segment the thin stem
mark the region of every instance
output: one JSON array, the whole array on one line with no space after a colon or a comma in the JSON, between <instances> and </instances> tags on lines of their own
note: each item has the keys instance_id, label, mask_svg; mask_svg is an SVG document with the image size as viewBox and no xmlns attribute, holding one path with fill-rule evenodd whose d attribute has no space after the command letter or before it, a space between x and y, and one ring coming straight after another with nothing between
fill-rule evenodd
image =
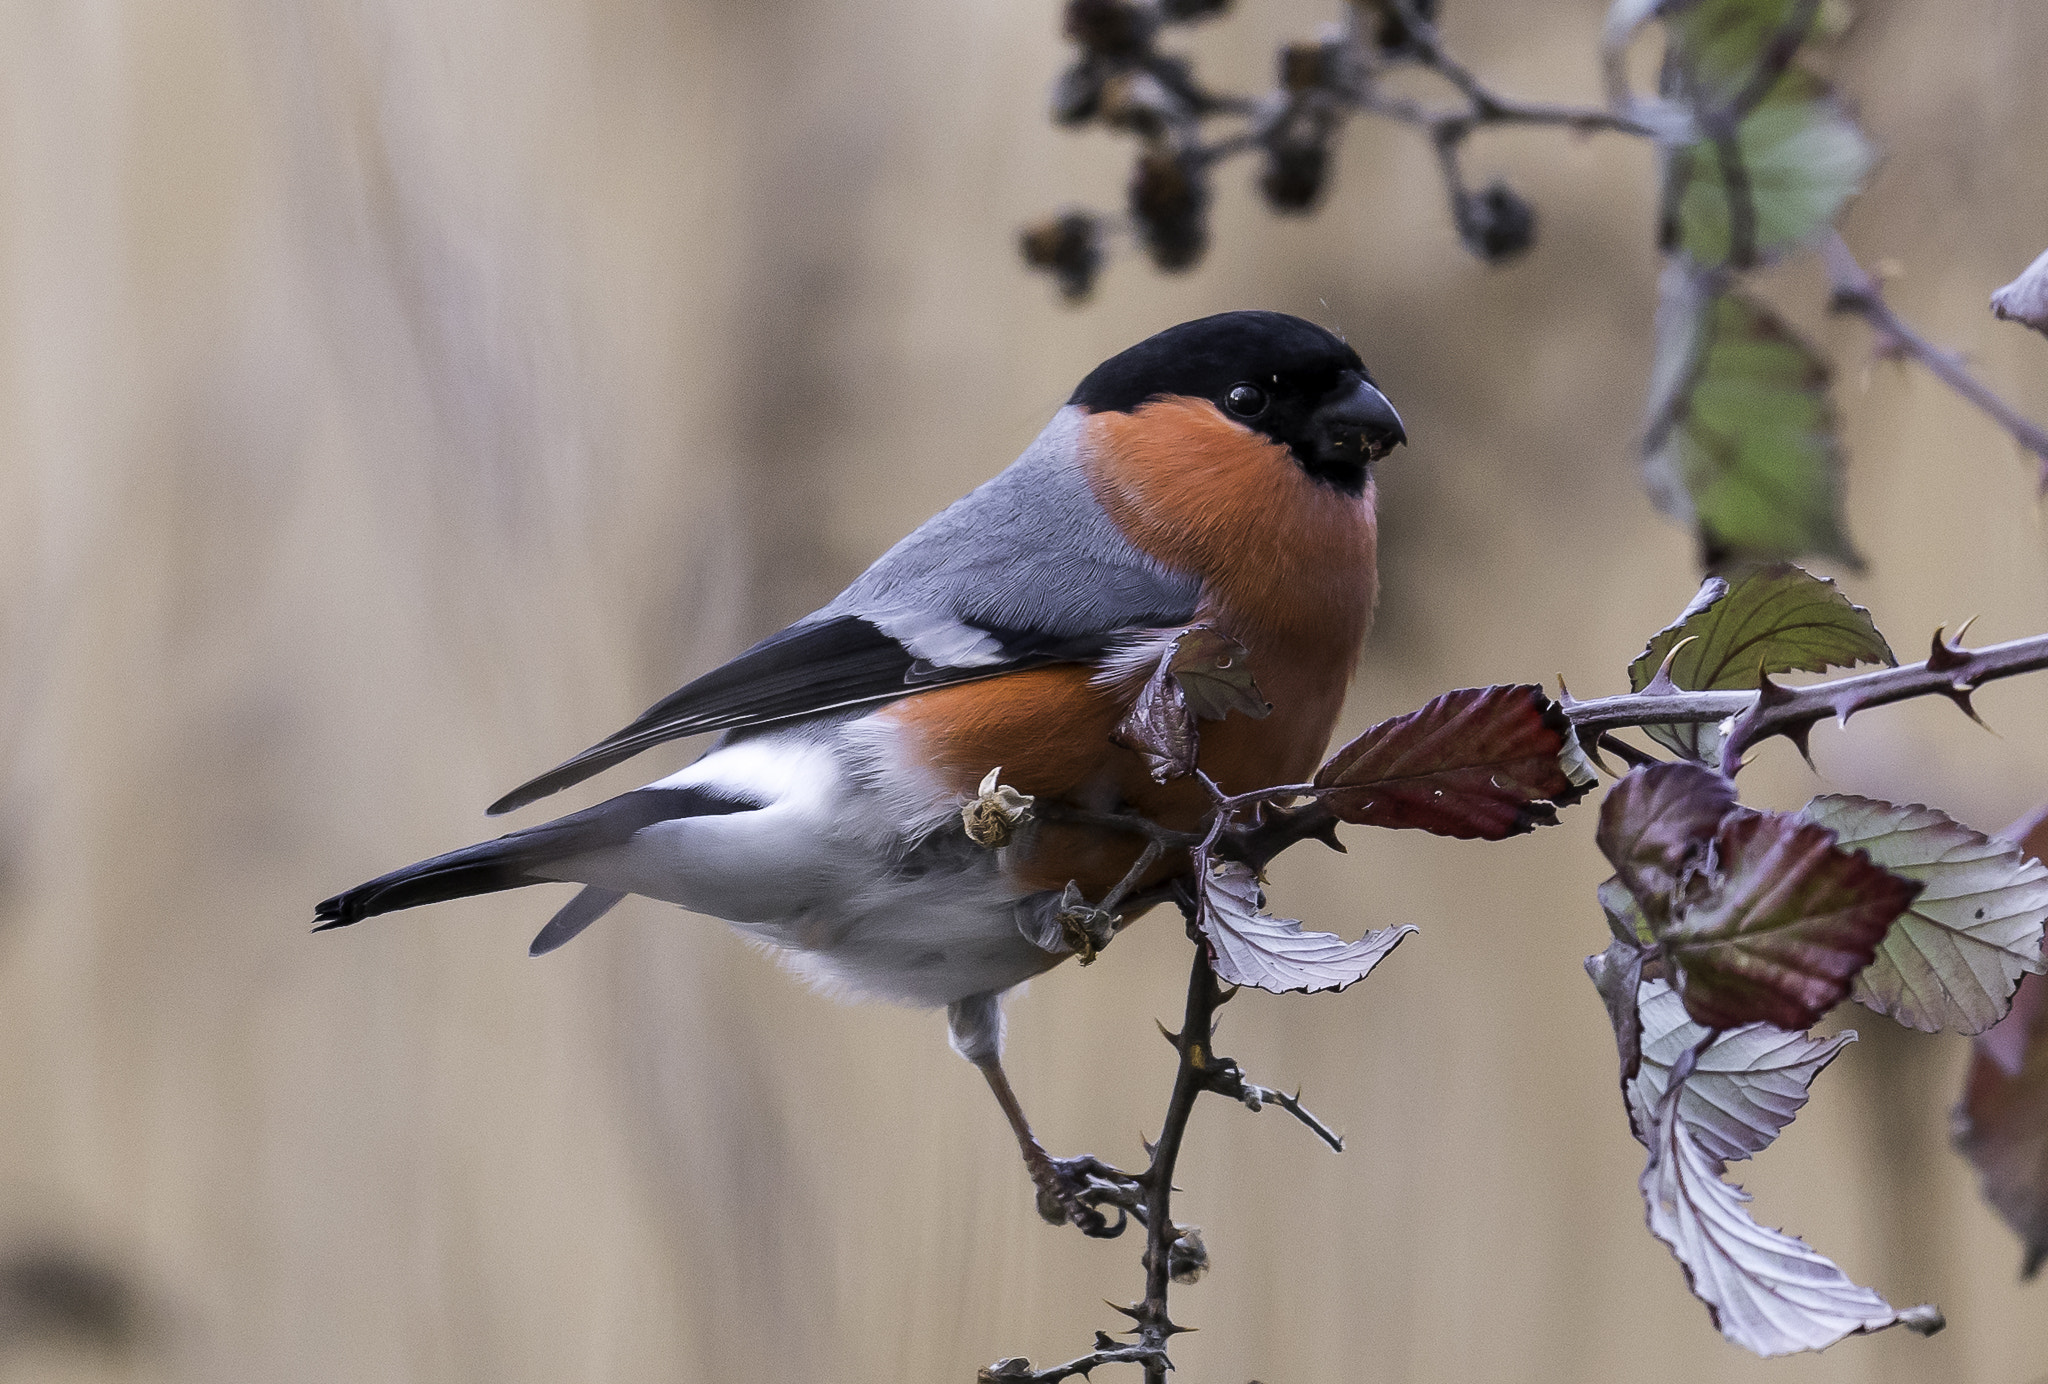
<instances>
[{"instance_id":1,"label":"thin stem","mask_svg":"<svg viewBox=\"0 0 2048 1384\"><path fill-rule=\"evenodd\" d=\"M1180 1329L1171 1322L1168 1312L1171 1247L1178 1233L1170 1214L1174 1172L1187 1123L1199 1094L1206 1088L1218 989L1205 942L1196 935L1183 1022L1176 1044L1180 1057L1172 1094L1144 1182L1146 1190L1146 1297L1136 1311L1141 1345L1160 1353L1157 1358L1145 1362L1147 1384L1164 1384L1168 1367L1163 1354L1166 1342ZM1184 904L1192 931L1194 919L1193 905Z\"/></svg>"},{"instance_id":2,"label":"thin stem","mask_svg":"<svg viewBox=\"0 0 2048 1384\"><path fill-rule=\"evenodd\" d=\"M1862 267L1839 234L1831 231L1820 246L1831 282L1833 310L1862 316L1881 336L1881 348L1912 357L2003 428L2041 463L2041 486L2048 494L2048 432L2008 404L1969 371L1956 354L1939 348L1918 333L1884 301L1881 287Z\"/></svg>"},{"instance_id":3,"label":"thin stem","mask_svg":"<svg viewBox=\"0 0 2048 1384\"><path fill-rule=\"evenodd\" d=\"M1968 711L1970 691L1989 681L2048 668L2048 635L2038 635L1968 651L1942 641L1938 631L1930 658L1919 663L1795 687L1768 684L1764 692L1732 691L1641 692L1583 701L1565 700L1561 708L1582 736L1627 726L1675 723L1706 723L1736 718L1723 744L1723 770L1732 770L1746 749L1774 735L1789 735L1803 744L1804 731L1826 716L1845 721L1856 711L1929 695L1947 696Z\"/></svg>"}]
</instances>

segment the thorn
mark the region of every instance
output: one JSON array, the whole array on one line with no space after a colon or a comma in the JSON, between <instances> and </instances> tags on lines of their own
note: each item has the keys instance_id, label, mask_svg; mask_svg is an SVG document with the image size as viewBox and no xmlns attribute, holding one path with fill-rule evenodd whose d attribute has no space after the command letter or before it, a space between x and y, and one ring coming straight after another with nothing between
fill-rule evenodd
<instances>
[{"instance_id":1,"label":"thorn","mask_svg":"<svg viewBox=\"0 0 2048 1384\"><path fill-rule=\"evenodd\" d=\"M1122 1306L1104 1298L1105 1304L1117 1312L1135 1321L1143 1321L1142 1304L1135 1304L1129 1307Z\"/></svg>"},{"instance_id":2,"label":"thorn","mask_svg":"<svg viewBox=\"0 0 2048 1384\"><path fill-rule=\"evenodd\" d=\"M1561 671L1556 675L1560 690L1558 701L1561 706L1569 707L1575 700L1569 692L1564 676Z\"/></svg>"},{"instance_id":3,"label":"thorn","mask_svg":"<svg viewBox=\"0 0 2048 1384\"><path fill-rule=\"evenodd\" d=\"M1792 689L1776 683L1769 676L1764 665L1760 664L1758 678L1759 708L1769 708L1793 700L1795 694Z\"/></svg>"},{"instance_id":4,"label":"thorn","mask_svg":"<svg viewBox=\"0 0 2048 1384\"><path fill-rule=\"evenodd\" d=\"M1348 849L1337 836L1337 822L1333 820L1324 824L1320 829L1309 834L1310 838L1318 840L1338 853L1348 853Z\"/></svg>"},{"instance_id":5,"label":"thorn","mask_svg":"<svg viewBox=\"0 0 2048 1384\"><path fill-rule=\"evenodd\" d=\"M1167 1029L1161 1021L1155 1018L1155 1024L1163 1038L1172 1046L1178 1049L1181 1042L1181 1035Z\"/></svg>"},{"instance_id":6,"label":"thorn","mask_svg":"<svg viewBox=\"0 0 2048 1384\"><path fill-rule=\"evenodd\" d=\"M1926 661L1927 668L1934 672L1946 672L1967 665L1971 655L1960 646L1961 630L1953 641L1945 640L1943 628L1938 626L1932 638L1929 656Z\"/></svg>"},{"instance_id":7,"label":"thorn","mask_svg":"<svg viewBox=\"0 0 2048 1384\"><path fill-rule=\"evenodd\" d=\"M1095 1334L1095 1349L1099 1351L1119 1349L1120 1345L1112 1336L1105 1332L1098 1330Z\"/></svg>"},{"instance_id":8,"label":"thorn","mask_svg":"<svg viewBox=\"0 0 2048 1384\"><path fill-rule=\"evenodd\" d=\"M1173 1323L1169 1319L1161 1328L1162 1334L1169 1339L1174 1335L1183 1334L1191 1334L1199 1330L1197 1328L1183 1326Z\"/></svg>"},{"instance_id":9,"label":"thorn","mask_svg":"<svg viewBox=\"0 0 2048 1384\"><path fill-rule=\"evenodd\" d=\"M1810 753L1809 740L1812 722L1803 722L1786 728L1780 733L1796 746L1810 770L1817 775L1818 769Z\"/></svg>"},{"instance_id":10,"label":"thorn","mask_svg":"<svg viewBox=\"0 0 2048 1384\"><path fill-rule=\"evenodd\" d=\"M1953 638L1955 644L1960 645L1970 628L1979 616L1974 614L1963 622L1962 626L1958 628Z\"/></svg>"},{"instance_id":11,"label":"thorn","mask_svg":"<svg viewBox=\"0 0 2048 1384\"><path fill-rule=\"evenodd\" d=\"M1215 1002L1215 1008L1229 1002L1237 996L1242 987L1234 984L1229 986L1227 990L1220 992Z\"/></svg>"},{"instance_id":12,"label":"thorn","mask_svg":"<svg viewBox=\"0 0 2048 1384\"><path fill-rule=\"evenodd\" d=\"M1157 1145L1145 1137L1141 1131L1139 1138L1140 1145L1148 1159L1156 1155Z\"/></svg>"},{"instance_id":13,"label":"thorn","mask_svg":"<svg viewBox=\"0 0 2048 1384\"><path fill-rule=\"evenodd\" d=\"M1618 777L1605 760L1601 758L1599 751L1599 737L1596 735L1590 744L1583 740L1579 741L1581 750L1601 773L1610 778Z\"/></svg>"},{"instance_id":14,"label":"thorn","mask_svg":"<svg viewBox=\"0 0 2048 1384\"><path fill-rule=\"evenodd\" d=\"M1974 687L1963 684L1955 684L1944 691L1948 698L1973 721L1988 732L1997 734L1975 710L1972 701Z\"/></svg>"},{"instance_id":15,"label":"thorn","mask_svg":"<svg viewBox=\"0 0 2048 1384\"><path fill-rule=\"evenodd\" d=\"M1674 694L1680 690L1670 678L1670 669L1675 658L1686 645L1697 640L1700 636L1687 636L1675 643L1667 653L1654 677L1642 690L1643 695L1661 695Z\"/></svg>"}]
</instances>

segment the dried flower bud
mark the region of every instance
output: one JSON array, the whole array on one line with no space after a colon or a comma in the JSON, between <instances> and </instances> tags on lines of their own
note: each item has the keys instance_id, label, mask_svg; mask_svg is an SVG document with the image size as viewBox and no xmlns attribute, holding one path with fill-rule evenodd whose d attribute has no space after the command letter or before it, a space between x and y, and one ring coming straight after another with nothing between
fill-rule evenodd
<instances>
[{"instance_id":1,"label":"dried flower bud","mask_svg":"<svg viewBox=\"0 0 2048 1384\"><path fill-rule=\"evenodd\" d=\"M1462 193L1457 208L1457 228L1462 241L1471 252L1490 263L1501 263L1528 251L1535 241L1535 214L1531 205L1503 182L1496 181L1481 193Z\"/></svg>"},{"instance_id":2,"label":"dried flower bud","mask_svg":"<svg viewBox=\"0 0 2048 1384\"><path fill-rule=\"evenodd\" d=\"M982 847L993 849L1008 845L1019 826L1029 819L1033 798L999 782L999 767L990 771L981 782L978 797L962 808L963 826L970 840Z\"/></svg>"},{"instance_id":3,"label":"dried flower bud","mask_svg":"<svg viewBox=\"0 0 2048 1384\"><path fill-rule=\"evenodd\" d=\"M1089 904L1074 881L1070 881L1062 895L1055 917L1067 947L1079 956L1079 965L1086 966L1093 963L1099 953L1114 938L1122 917Z\"/></svg>"},{"instance_id":4,"label":"dried flower bud","mask_svg":"<svg viewBox=\"0 0 2048 1384\"><path fill-rule=\"evenodd\" d=\"M1174 1283L1193 1284L1206 1274L1210 1266L1209 1254L1203 1241L1199 1227L1175 1225L1176 1237L1168 1247L1168 1273Z\"/></svg>"},{"instance_id":5,"label":"dried flower bud","mask_svg":"<svg viewBox=\"0 0 2048 1384\"><path fill-rule=\"evenodd\" d=\"M1325 41L1292 43L1284 46L1279 53L1279 82L1286 91L1298 93L1336 85L1342 70L1341 46Z\"/></svg>"},{"instance_id":6,"label":"dried flower bud","mask_svg":"<svg viewBox=\"0 0 2048 1384\"><path fill-rule=\"evenodd\" d=\"M1374 34L1374 43L1388 57L1405 57L1414 55L1414 41L1408 25L1398 6L1390 0L1372 0L1381 15ZM1411 11L1425 23L1434 25L1438 15L1438 0L1410 0Z\"/></svg>"},{"instance_id":7,"label":"dried flower bud","mask_svg":"<svg viewBox=\"0 0 2048 1384\"><path fill-rule=\"evenodd\" d=\"M1186 103L1149 70L1134 69L1119 73L1103 82L1100 95L1099 115L1105 123L1147 138L1158 137L1172 124L1187 114Z\"/></svg>"},{"instance_id":8,"label":"dried flower bud","mask_svg":"<svg viewBox=\"0 0 2048 1384\"><path fill-rule=\"evenodd\" d=\"M1066 36L1088 53L1127 61L1140 57L1151 44L1157 25L1157 18L1151 10L1126 0L1070 0L1066 8L1063 28Z\"/></svg>"},{"instance_id":9,"label":"dried flower bud","mask_svg":"<svg viewBox=\"0 0 2048 1384\"><path fill-rule=\"evenodd\" d=\"M1079 301L1089 295L1102 260L1101 231L1098 219L1084 212L1070 212L1025 229L1020 238L1022 253L1027 265L1053 273L1062 295L1070 301Z\"/></svg>"},{"instance_id":10,"label":"dried flower bud","mask_svg":"<svg viewBox=\"0 0 2048 1384\"><path fill-rule=\"evenodd\" d=\"M1098 111L1105 77L1104 64L1092 57L1083 57L1065 69L1055 81L1050 101L1052 118L1058 125L1081 125L1093 118Z\"/></svg>"},{"instance_id":11,"label":"dried flower bud","mask_svg":"<svg viewBox=\"0 0 2048 1384\"><path fill-rule=\"evenodd\" d=\"M979 1370L977 1374L977 1384L999 1384L999 1381L1032 1377L1035 1372L1029 1359L1024 1357L1013 1357L1000 1360Z\"/></svg>"},{"instance_id":12,"label":"dried flower bud","mask_svg":"<svg viewBox=\"0 0 2048 1384\"><path fill-rule=\"evenodd\" d=\"M1206 248L1208 231L1206 219L1209 195L1205 172L1196 162L1166 149L1150 149L1139 157L1129 188L1130 211L1145 247L1157 266L1166 270L1185 270L1198 262Z\"/></svg>"},{"instance_id":13,"label":"dried flower bud","mask_svg":"<svg viewBox=\"0 0 2048 1384\"><path fill-rule=\"evenodd\" d=\"M1259 187L1274 211L1282 213L1300 213L1310 211L1320 198L1326 184L1329 161L1329 150L1325 141L1276 140L1267 147Z\"/></svg>"},{"instance_id":14,"label":"dried flower bud","mask_svg":"<svg viewBox=\"0 0 2048 1384\"><path fill-rule=\"evenodd\" d=\"M1189 22L1218 16L1228 11L1232 0L1161 0L1160 9L1163 18L1168 22Z\"/></svg>"}]
</instances>

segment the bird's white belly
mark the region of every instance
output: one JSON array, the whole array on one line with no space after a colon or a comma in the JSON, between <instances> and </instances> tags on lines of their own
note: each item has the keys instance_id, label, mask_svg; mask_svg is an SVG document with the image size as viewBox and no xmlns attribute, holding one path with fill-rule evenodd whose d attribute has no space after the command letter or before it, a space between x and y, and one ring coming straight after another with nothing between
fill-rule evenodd
<instances>
[{"instance_id":1,"label":"bird's white belly","mask_svg":"<svg viewBox=\"0 0 2048 1384\"><path fill-rule=\"evenodd\" d=\"M812 728L753 737L715 751L655 787L702 787L764 804L756 810L681 818L645 827L627 841L548 865L548 876L657 898L727 921L749 938L770 946L790 969L826 991L933 1007L1018 984L1063 959L1031 942L1019 922L1052 906L1048 895L1020 893L1002 878L996 853L974 846L959 831L931 829L957 812L957 801L906 803L903 782L878 781L870 756L843 735Z\"/></svg>"}]
</instances>

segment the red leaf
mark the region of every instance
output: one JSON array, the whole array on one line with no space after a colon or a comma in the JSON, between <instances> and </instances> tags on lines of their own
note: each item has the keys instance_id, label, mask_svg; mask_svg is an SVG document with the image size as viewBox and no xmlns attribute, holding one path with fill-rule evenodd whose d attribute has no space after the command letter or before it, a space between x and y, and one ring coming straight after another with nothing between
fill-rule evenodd
<instances>
[{"instance_id":1,"label":"red leaf","mask_svg":"<svg viewBox=\"0 0 2048 1384\"><path fill-rule=\"evenodd\" d=\"M1250 673L1248 652L1241 643L1207 625L1197 625L1185 629L1168 644L1128 714L1112 733L1112 740L1141 754L1153 779L1162 783L1194 773L1199 757L1198 720L1221 720L1233 710L1259 720L1271 712Z\"/></svg>"},{"instance_id":2,"label":"red leaf","mask_svg":"<svg viewBox=\"0 0 2048 1384\"><path fill-rule=\"evenodd\" d=\"M1596 842L1615 868L1618 876L1654 923L1669 918L1675 886L1687 868L1705 853L1721 823L1736 806L1736 789L1725 776L1690 762L1656 764L1633 770L1612 787L1602 804Z\"/></svg>"},{"instance_id":3,"label":"red leaf","mask_svg":"<svg viewBox=\"0 0 2048 1384\"><path fill-rule=\"evenodd\" d=\"M1357 824L1420 829L1455 838L1497 840L1557 822L1556 808L1576 802L1587 791L1567 777L1558 760L1569 728L1563 713L1532 684L1455 690L1441 695L1417 711L1376 724L1336 753L1317 773L1316 787L1345 789L1322 799L1343 820Z\"/></svg>"},{"instance_id":4,"label":"red leaf","mask_svg":"<svg viewBox=\"0 0 2048 1384\"><path fill-rule=\"evenodd\" d=\"M1678 987L1694 1020L1710 1028L1728 1028L1759 1021L1803 1031L1846 996L1856 974L1870 963L1887 930L1923 887L1874 865L1866 855L1838 849L1834 833L1790 815L1740 811L1724 818L1703 861L1680 878L1677 903L1668 922L1651 922L1677 971Z\"/></svg>"},{"instance_id":5,"label":"red leaf","mask_svg":"<svg viewBox=\"0 0 2048 1384\"><path fill-rule=\"evenodd\" d=\"M2022 1276L2032 1278L2048 1256L2048 983L2038 974L2023 978L2006 1017L1976 1038L1963 1099L1957 1111L1956 1145L1978 1171L1985 1199L2023 1241ZM2048 806L2006 831L2032 857L2048 852Z\"/></svg>"}]
</instances>

